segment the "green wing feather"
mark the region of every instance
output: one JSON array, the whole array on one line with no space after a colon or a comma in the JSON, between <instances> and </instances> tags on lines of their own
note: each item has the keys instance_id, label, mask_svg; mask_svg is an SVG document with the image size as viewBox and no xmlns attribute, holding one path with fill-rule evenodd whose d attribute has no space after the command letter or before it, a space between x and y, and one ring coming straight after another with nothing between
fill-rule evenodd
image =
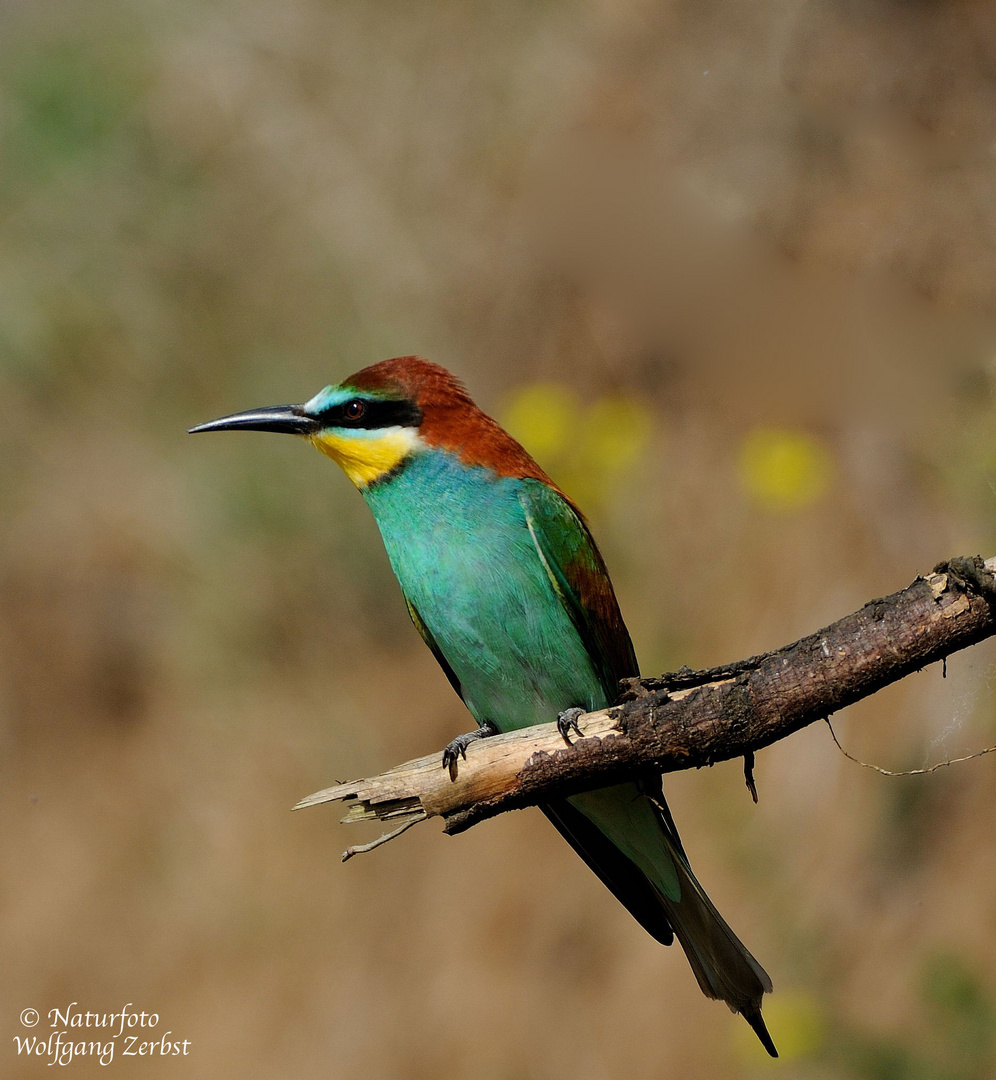
<instances>
[{"instance_id":1,"label":"green wing feather","mask_svg":"<svg viewBox=\"0 0 996 1080\"><path fill-rule=\"evenodd\" d=\"M421 618L417 610L407 596L403 593L407 609L412 622L419 634L434 656L455 691L462 700L464 696L460 682L448 661L431 633Z\"/></svg>"},{"instance_id":2,"label":"green wing feather","mask_svg":"<svg viewBox=\"0 0 996 1080\"><path fill-rule=\"evenodd\" d=\"M536 480L524 480L519 495L530 532L553 586L568 613L600 675L609 705L616 699L620 679L639 676L638 664L630 637L622 617L605 564L582 516L558 491Z\"/></svg>"}]
</instances>

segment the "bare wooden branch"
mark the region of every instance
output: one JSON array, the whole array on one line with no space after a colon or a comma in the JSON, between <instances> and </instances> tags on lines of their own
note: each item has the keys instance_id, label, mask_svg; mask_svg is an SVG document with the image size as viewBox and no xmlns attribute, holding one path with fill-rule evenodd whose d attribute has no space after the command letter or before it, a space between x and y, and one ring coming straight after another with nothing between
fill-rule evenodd
<instances>
[{"instance_id":1,"label":"bare wooden branch","mask_svg":"<svg viewBox=\"0 0 996 1080\"><path fill-rule=\"evenodd\" d=\"M743 755L750 766L754 752L950 654L996 634L996 559L985 562L978 557L952 559L898 593L869 602L862 609L786 647L720 668L677 672L628 682L618 705L579 717L583 737L568 745L552 723L471 743L453 781L437 753L406 763L378 776L332 786L302 800L295 809L340 800L350 803L344 821L401 819L420 814L443 817L446 833L456 833L496 814L646 774L677 771Z\"/></svg>"}]
</instances>

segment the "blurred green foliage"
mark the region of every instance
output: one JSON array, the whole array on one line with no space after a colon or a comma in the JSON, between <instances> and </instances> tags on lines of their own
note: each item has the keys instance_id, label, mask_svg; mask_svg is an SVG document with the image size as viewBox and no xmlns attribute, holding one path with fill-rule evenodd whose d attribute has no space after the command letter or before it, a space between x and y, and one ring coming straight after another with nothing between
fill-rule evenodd
<instances>
[{"instance_id":1,"label":"blurred green foliage","mask_svg":"<svg viewBox=\"0 0 996 1080\"><path fill-rule=\"evenodd\" d=\"M920 994L922 1005L918 1019L924 1028L917 1047L887 1038L873 1038L855 1031L844 1035L828 1056L830 1060L846 1064L849 1075L865 1080L983 1080L991 1076L996 1046L996 998L964 960L951 953L936 953L926 959L921 971Z\"/></svg>"},{"instance_id":2,"label":"blurred green foliage","mask_svg":"<svg viewBox=\"0 0 996 1080\"><path fill-rule=\"evenodd\" d=\"M874 1016L865 1024L839 1018L831 1020L833 1005L827 997L817 998L797 989L782 991L765 1008L766 1021L779 1049L779 1062L766 1058L739 1028L734 1029L738 1051L745 1067L762 1076L788 1068L793 1076L806 1080L832 1074L863 1080L983 1080L990 1076L996 1048L996 997L966 962L953 953L939 952L927 957L920 970L918 1013L908 1021L918 1029L916 1036L901 1039L874 1033Z\"/></svg>"},{"instance_id":3,"label":"blurred green foliage","mask_svg":"<svg viewBox=\"0 0 996 1080\"><path fill-rule=\"evenodd\" d=\"M141 118L140 107L144 93L139 56L101 55L91 45L58 40L38 54L20 57L8 66L6 78L7 104L3 143L4 185L15 185L13 193L8 186L4 195L16 194L16 185L32 185L51 180L55 172L78 166L93 166L101 155L109 154L110 144L130 118Z\"/></svg>"}]
</instances>

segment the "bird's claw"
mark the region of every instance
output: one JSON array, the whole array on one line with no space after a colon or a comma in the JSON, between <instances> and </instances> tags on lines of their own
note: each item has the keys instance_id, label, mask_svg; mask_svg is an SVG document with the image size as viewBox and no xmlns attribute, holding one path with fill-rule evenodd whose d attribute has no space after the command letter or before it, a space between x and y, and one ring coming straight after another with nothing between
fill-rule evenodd
<instances>
[{"instance_id":1,"label":"bird's claw","mask_svg":"<svg viewBox=\"0 0 996 1080\"><path fill-rule=\"evenodd\" d=\"M458 769L457 764L460 757L466 758L466 748L472 742L496 734L497 730L492 724L483 724L477 730L459 735L450 742L445 748L442 755L442 767L448 770L451 781L456 781Z\"/></svg>"},{"instance_id":2,"label":"bird's claw","mask_svg":"<svg viewBox=\"0 0 996 1080\"><path fill-rule=\"evenodd\" d=\"M585 710L577 707L572 707L559 713L556 722L558 731L568 745L573 745L569 734L574 731L579 738L584 738L583 733L578 724L579 717L584 714Z\"/></svg>"},{"instance_id":3,"label":"bird's claw","mask_svg":"<svg viewBox=\"0 0 996 1080\"><path fill-rule=\"evenodd\" d=\"M459 736L450 742L445 748L442 755L442 766L449 771L451 781L457 778L457 763L460 757L466 758L466 745L471 741L472 733Z\"/></svg>"}]
</instances>

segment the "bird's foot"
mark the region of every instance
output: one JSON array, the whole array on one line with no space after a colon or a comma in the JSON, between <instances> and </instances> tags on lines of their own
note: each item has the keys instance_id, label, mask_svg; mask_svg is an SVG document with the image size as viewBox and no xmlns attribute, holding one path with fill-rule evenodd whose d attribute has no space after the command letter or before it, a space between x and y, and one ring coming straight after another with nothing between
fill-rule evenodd
<instances>
[{"instance_id":1,"label":"bird's foot","mask_svg":"<svg viewBox=\"0 0 996 1080\"><path fill-rule=\"evenodd\" d=\"M442 755L442 766L448 769L451 781L455 781L457 777L457 762L460 757L466 758L466 749L468 745L477 740L498 734L498 730L491 722L484 722L474 731L462 734L453 739L445 748Z\"/></svg>"},{"instance_id":2,"label":"bird's foot","mask_svg":"<svg viewBox=\"0 0 996 1080\"><path fill-rule=\"evenodd\" d=\"M583 733L578 724L579 717L584 714L585 710L578 707L572 707L559 713L557 719L557 727L560 734L568 745L573 745L570 736L571 731L574 731L579 737L584 738Z\"/></svg>"}]
</instances>

